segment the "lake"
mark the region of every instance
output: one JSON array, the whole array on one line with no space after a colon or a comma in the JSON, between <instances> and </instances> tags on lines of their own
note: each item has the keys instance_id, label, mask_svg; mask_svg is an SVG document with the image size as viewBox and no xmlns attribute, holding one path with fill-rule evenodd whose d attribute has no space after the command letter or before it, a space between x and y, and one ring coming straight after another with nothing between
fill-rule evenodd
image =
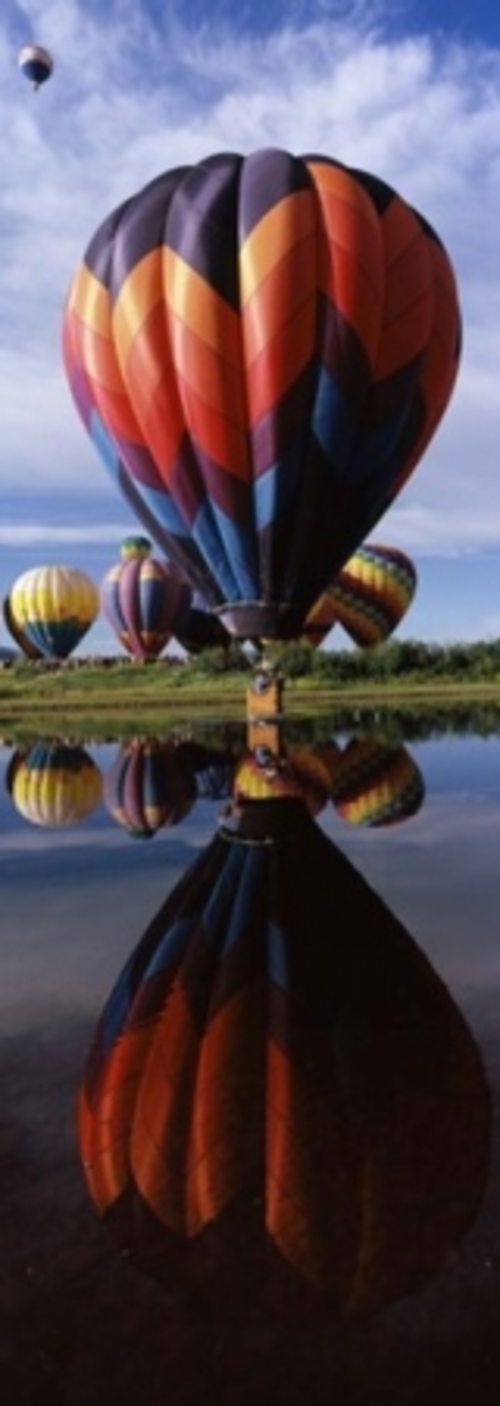
<instances>
[{"instance_id":1,"label":"lake","mask_svg":"<svg viewBox=\"0 0 500 1406\"><path fill-rule=\"evenodd\" d=\"M369 731L344 716L285 728L280 767L245 756L244 728L212 725L129 743L61 740L0 748L1 1000L1 1379L5 1403L87 1406L103 1403L340 1403L344 1405L495 1401L500 1367L500 941L500 731L435 732L407 721L406 735L377 721Z\"/></svg>"}]
</instances>

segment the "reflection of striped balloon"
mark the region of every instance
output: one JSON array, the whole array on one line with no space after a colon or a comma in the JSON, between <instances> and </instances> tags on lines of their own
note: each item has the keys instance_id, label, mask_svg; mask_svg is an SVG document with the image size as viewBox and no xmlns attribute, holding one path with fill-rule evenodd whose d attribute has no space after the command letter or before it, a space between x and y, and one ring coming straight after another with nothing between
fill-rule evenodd
<instances>
[{"instance_id":1,"label":"reflection of striped balloon","mask_svg":"<svg viewBox=\"0 0 500 1406\"><path fill-rule=\"evenodd\" d=\"M196 796L196 784L183 761L170 744L154 739L131 741L120 746L104 781L104 794L106 805L113 819L135 837L151 838L160 828L177 824L190 812Z\"/></svg>"},{"instance_id":2,"label":"reflection of striped balloon","mask_svg":"<svg viewBox=\"0 0 500 1406\"><path fill-rule=\"evenodd\" d=\"M369 738L352 740L341 754L337 762L332 795L337 813L348 823L370 827L386 826L406 820L418 812L422 805L425 794L423 778L414 760L403 746L394 747L383 745Z\"/></svg>"},{"instance_id":3,"label":"reflection of striped balloon","mask_svg":"<svg viewBox=\"0 0 500 1406\"><path fill-rule=\"evenodd\" d=\"M248 155L216 154L194 166L165 172L111 214L95 234L73 281L64 318L64 358L68 378L80 414L107 469L147 531L223 615L223 622L235 635L265 639L299 635L309 609L389 505L423 453L448 403L459 362L460 322L454 277L445 249L423 218L378 178L324 157L299 158L268 148Z\"/></svg>"},{"instance_id":4,"label":"reflection of striped balloon","mask_svg":"<svg viewBox=\"0 0 500 1406\"><path fill-rule=\"evenodd\" d=\"M17 810L32 824L47 827L64 827L78 824L92 812L100 801L102 792L102 781L99 769L83 747L55 743L46 743L40 742L29 749L21 758L18 765L12 767L10 791Z\"/></svg>"},{"instance_id":5,"label":"reflection of striped balloon","mask_svg":"<svg viewBox=\"0 0 500 1406\"><path fill-rule=\"evenodd\" d=\"M85 635L98 614L99 599L97 590L90 578L82 571L75 568L63 566L42 566L23 573L14 583L9 598L9 606L15 625L43 656L62 659L68 656Z\"/></svg>"},{"instance_id":6,"label":"reflection of striped balloon","mask_svg":"<svg viewBox=\"0 0 500 1406\"><path fill-rule=\"evenodd\" d=\"M401 925L295 800L246 803L231 831L222 831L202 853L159 910L119 978L98 1025L80 1091L78 1123L80 1149L90 1192L99 1211L109 1217L120 1244L179 1295L191 1282L206 1295L214 1324L214 1302L233 1331L237 1303L248 1322L248 1298L269 1315L269 1292L278 1285L280 1309L308 1309L307 1330L322 1301L307 1296L307 1280L327 1292L329 1305L348 1313L373 1309L426 1282L475 1216L488 1174L491 1107L477 1048L449 994Z\"/></svg>"},{"instance_id":7,"label":"reflection of striped balloon","mask_svg":"<svg viewBox=\"0 0 500 1406\"><path fill-rule=\"evenodd\" d=\"M327 592L327 597L335 617L355 642L361 646L377 645L388 638L405 615L413 599L417 583L416 571L412 562L403 552L391 547L366 544L359 549L345 566Z\"/></svg>"},{"instance_id":8,"label":"reflection of striped balloon","mask_svg":"<svg viewBox=\"0 0 500 1406\"><path fill-rule=\"evenodd\" d=\"M102 581L100 594L102 611L123 647L135 658L154 658L158 656L174 634L177 622L183 619L189 607L191 589L172 565L158 561L144 552L134 552L130 549L125 551L121 559L109 569Z\"/></svg>"}]
</instances>

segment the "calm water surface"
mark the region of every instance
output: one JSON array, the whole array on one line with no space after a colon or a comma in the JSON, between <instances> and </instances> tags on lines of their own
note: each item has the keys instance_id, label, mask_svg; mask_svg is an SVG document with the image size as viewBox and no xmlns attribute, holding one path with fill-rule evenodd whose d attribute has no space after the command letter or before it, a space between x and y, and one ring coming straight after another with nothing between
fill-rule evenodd
<instances>
[{"instance_id":1,"label":"calm water surface","mask_svg":"<svg viewBox=\"0 0 500 1406\"><path fill-rule=\"evenodd\" d=\"M274 872L270 846L246 845L243 857L256 871L233 870L216 852L192 903L199 950L183 969L182 1000L167 982L164 955L150 976L142 1026L123 1029L134 983L146 990L145 972L129 976L90 1068L87 1056L96 1023L127 959L186 871L212 846L244 743L241 730L215 732L162 760L114 743L0 750L1 1203L0 1376L5 1403L177 1403L412 1403L497 1401L500 1378L500 1200L498 1118L500 1103L500 736L449 735L381 750L380 740L335 732L335 723L316 748L295 731L287 746L295 780L315 812ZM143 1155L142 1191L131 1190L127 1136L132 1094L146 1067L137 1032L169 1010L147 1112L149 1150ZM177 927L167 958L174 967L181 957L186 910L164 913L157 928ZM196 1083L191 1049L206 1034L205 1074ZM131 1059L106 1076L110 1051L119 1042ZM76 1106L83 1079L88 1119L77 1137ZM217 992L208 1014L199 990ZM200 916L212 902L201 943Z\"/></svg>"}]
</instances>

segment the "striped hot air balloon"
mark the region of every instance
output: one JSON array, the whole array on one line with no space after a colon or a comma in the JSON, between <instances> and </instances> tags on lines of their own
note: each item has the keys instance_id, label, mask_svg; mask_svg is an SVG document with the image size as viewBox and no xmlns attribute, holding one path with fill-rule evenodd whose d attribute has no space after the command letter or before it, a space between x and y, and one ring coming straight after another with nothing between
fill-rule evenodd
<instances>
[{"instance_id":1,"label":"striped hot air balloon","mask_svg":"<svg viewBox=\"0 0 500 1406\"><path fill-rule=\"evenodd\" d=\"M122 645L136 659L157 658L187 615L191 599L191 588L175 566L155 559L150 553L150 545L145 538L127 538L121 550L120 559L106 573L101 583L100 594L102 612Z\"/></svg>"},{"instance_id":2,"label":"striped hot air balloon","mask_svg":"<svg viewBox=\"0 0 500 1406\"><path fill-rule=\"evenodd\" d=\"M15 627L43 658L64 659L73 651L86 634L98 614L99 598L97 589L87 574L77 568L60 565L51 565L29 569L15 581L8 598L8 607Z\"/></svg>"},{"instance_id":3,"label":"striped hot air balloon","mask_svg":"<svg viewBox=\"0 0 500 1406\"><path fill-rule=\"evenodd\" d=\"M107 468L146 530L203 594L231 632L245 638L297 637L312 606L394 499L423 454L447 406L457 371L460 348L460 320L454 276L446 251L426 220L381 179L324 156L296 157L282 150L264 149L248 155L216 154L195 165L165 172L113 212L95 234L76 273L64 311L63 350L66 373L80 415Z\"/></svg>"},{"instance_id":4,"label":"striped hot air balloon","mask_svg":"<svg viewBox=\"0 0 500 1406\"><path fill-rule=\"evenodd\" d=\"M377 645L388 639L408 611L416 591L417 575L413 562L401 551L393 547L367 543L358 550L341 571L326 594L335 617L356 644L363 647Z\"/></svg>"},{"instance_id":5,"label":"striped hot air balloon","mask_svg":"<svg viewBox=\"0 0 500 1406\"><path fill-rule=\"evenodd\" d=\"M210 1312L210 1332L228 1325L233 1338L238 1310L247 1326L250 1302L268 1323L270 1302L295 1315L297 1331L308 1333L326 1302L328 1315L372 1312L429 1281L467 1229L479 1206L488 1178L492 1107L478 1049L451 997L409 935L360 875L317 827L299 800L244 802L199 857L157 913L118 980L97 1027L81 1083L78 1116L79 1147L90 1194L123 1250L178 1295L194 1287L198 1313Z\"/></svg>"}]
</instances>

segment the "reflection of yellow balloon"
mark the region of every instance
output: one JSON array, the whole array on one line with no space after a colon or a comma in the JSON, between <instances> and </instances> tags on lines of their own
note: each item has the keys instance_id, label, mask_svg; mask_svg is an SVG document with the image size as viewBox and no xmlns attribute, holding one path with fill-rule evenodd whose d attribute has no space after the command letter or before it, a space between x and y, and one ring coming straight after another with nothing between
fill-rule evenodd
<instances>
[{"instance_id":1,"label":"reflection of yellow balloon","mask_svg":"<svg viewBox=\"0 0 500 1406\"><path fill-rule=\"evenodd\" d=\"M61 659L67 657L83 637L97 616L99 605L99 598L97 588L85 573L75 568L54 565L37 567L24 573L15 581L9 597L10 610L15 626L26 635L27 639L43 656Z\"/></svg>"},{"instance_id":2,"label":"reflection of yellow balloon","mask_svg":"<svg viewBox=\"0 0 500 1406\"><path fill-rule=\"evenodd\" d=\"M405 747L384 745L369 737L352 739L338 758L332 791L332 797L337 812L343 820L355 825L374 827L393 825L410 818L421 809L425 793L424 781L416 763Z\"/></svg>"},{"instance_id":3,"label":"reflection of yellow balloon","mask_svg":"<svg viewBox=\"0 0 500 1406\"><path fill-rule=\"evenodd\" d=\"M277 753L267 746L256 746L240 759L233 779L233 795L238 799L265 800L273 798L296 797L304 801L310 813L314 816L322 810L330 797L332 777L326 751L324 755L320 749L302 746L293 746Z\"/></svg>"},{"instance_id":4,"label":"reflection of yellow balloon","mask_svg":"<svg viewBox=\"0 0 500 1406\"><path fill-rule=\"evenodd\" d=\"M64 827L78 824L92 812L101 799L102 787L101 772L83 747L52 743L39 743L32 747L11 770L11 795L17 810L32 824L49 827Z\"/></svg>"}]
</instances>

